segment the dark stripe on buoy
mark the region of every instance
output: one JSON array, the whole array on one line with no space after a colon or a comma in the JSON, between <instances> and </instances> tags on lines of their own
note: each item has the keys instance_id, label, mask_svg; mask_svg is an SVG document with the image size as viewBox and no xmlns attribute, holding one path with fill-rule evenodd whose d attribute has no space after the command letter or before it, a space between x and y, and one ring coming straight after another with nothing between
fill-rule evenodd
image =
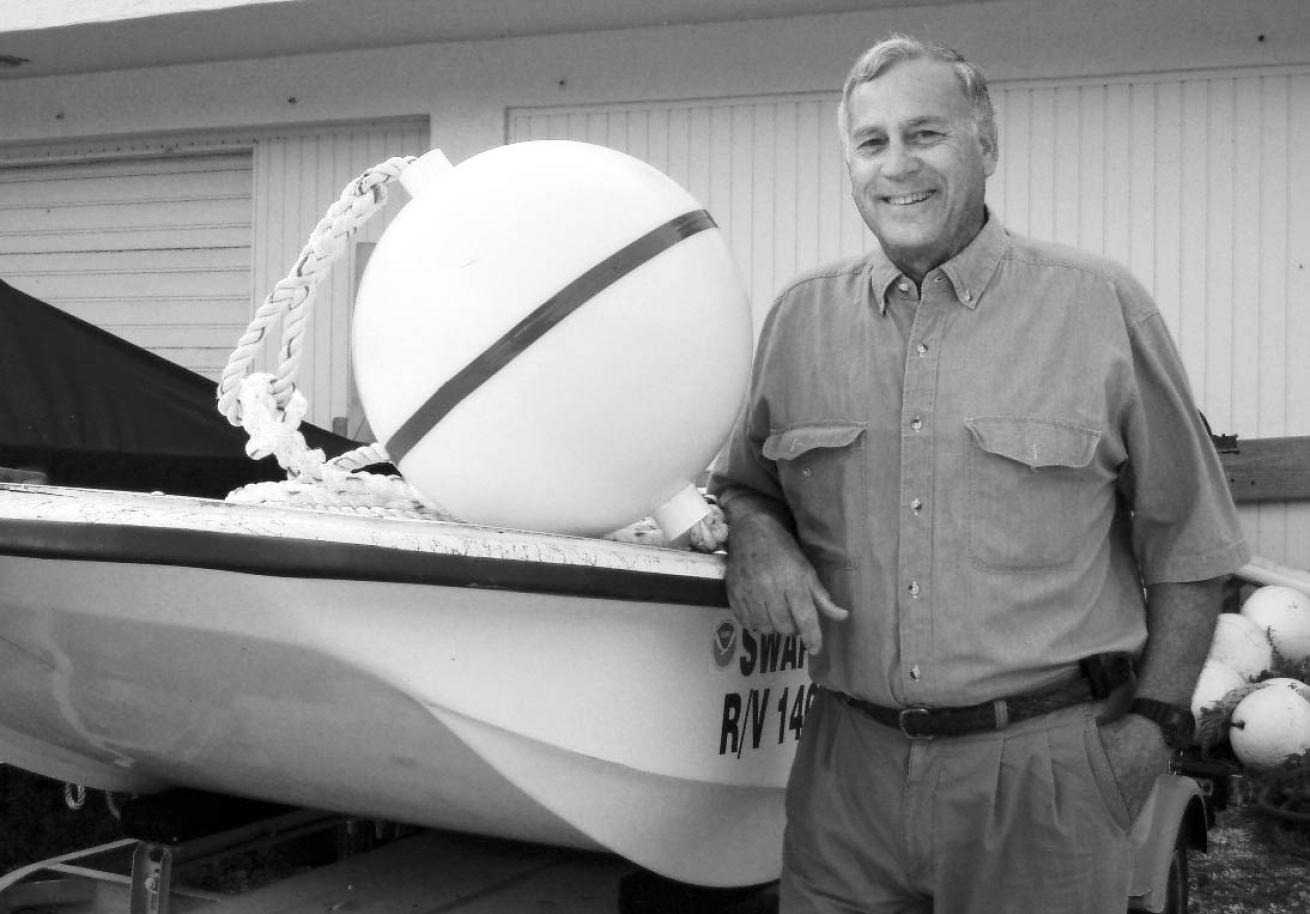
<instances>
[{"instance_id":1,"label":"dark stripe on buoy","mask_svg":"<svg viewBox=\"0 0 1310 914\"><path fill-rule=\"evenodd\" d=\"M446 382L395 432L385 446L391 461L396 464L459 403L534 342L593 297L624 276L679 242L716 224L708 212L699 210L676 217L621 249L582 274L537 308Z\"/></svg>"}]
</instances>

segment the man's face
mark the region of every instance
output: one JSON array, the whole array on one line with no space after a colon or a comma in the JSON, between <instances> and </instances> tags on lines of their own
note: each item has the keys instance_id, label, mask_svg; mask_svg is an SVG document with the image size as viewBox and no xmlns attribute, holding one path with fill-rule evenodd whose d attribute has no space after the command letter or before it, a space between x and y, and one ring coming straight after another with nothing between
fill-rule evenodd
<instances>
[{"instance_id":1,"label":"man's face","mask_svg":"<svg viewBox=\"0 0 1310 914\"><path fill-rule=\"evenodd\" d=\"M873 81L857 85L850 98L847 162L855 204L891 261L916 281L963 249L983 225L985 182L997 166L995 144L981 138L961 84L950 65L936 60L918 59L897 63Z\"/></svg>"}]
</instances>

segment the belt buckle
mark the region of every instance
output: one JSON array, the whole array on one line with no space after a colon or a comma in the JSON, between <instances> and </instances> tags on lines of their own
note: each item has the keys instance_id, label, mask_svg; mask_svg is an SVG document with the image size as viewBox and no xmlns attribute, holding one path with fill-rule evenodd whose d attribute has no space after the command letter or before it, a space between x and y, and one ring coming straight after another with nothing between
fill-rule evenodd
<instances>
[{"instance_id":1,"label":"belt buckle","mask_svg":"<svg viewBox=\"0 0 1310 914\"><path fill-rule=\"evenodd\" d=\"M900 710L898 716L898 725L903 735L912 740L929 740L933 738L932 733L920 732L912 732L909 722L920 718L925 724L929 718L930 713L928 708L914 707Z\"/></svg>"}]
</instances>

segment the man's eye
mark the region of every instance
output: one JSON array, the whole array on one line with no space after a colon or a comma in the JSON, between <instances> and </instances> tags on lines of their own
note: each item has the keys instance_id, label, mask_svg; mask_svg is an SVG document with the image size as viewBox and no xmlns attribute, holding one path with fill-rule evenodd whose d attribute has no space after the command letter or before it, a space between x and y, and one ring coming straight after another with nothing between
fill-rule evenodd
<instances>
[{"instance_id":1,"label":"man's eye","mask_svg":"<svg viewBox=\"0 0 1310 914\"><path fill-rule=\"evenodd\" d=\"M935 142L942 137L941 132L934 130L919 130L912 133L912 138L916 143L925 144Z\"/></svg>"}]
</instances>

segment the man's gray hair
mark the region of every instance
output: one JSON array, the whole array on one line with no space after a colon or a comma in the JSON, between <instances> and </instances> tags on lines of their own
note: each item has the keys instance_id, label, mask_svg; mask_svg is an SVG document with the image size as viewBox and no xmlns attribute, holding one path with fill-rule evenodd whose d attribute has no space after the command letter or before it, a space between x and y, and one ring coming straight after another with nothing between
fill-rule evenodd
<instances>
[{"instance_id":1,"label":"man's gray hair","mask_svg":"<svg viewBox=\"0 0 1310 914\"><path fill-rule=\"evenodd\" d=\"M849 104L851 96L858 86L876 79L897 63L918 59L937 60L951 65L969 102L980 137L996 146L996 131L993 108L984 74L955 50L902 35L894 34L869 49L855 62L844 83L838 111L838 123L844 149L849 142Z\"/></svg>"}]
</instances>

